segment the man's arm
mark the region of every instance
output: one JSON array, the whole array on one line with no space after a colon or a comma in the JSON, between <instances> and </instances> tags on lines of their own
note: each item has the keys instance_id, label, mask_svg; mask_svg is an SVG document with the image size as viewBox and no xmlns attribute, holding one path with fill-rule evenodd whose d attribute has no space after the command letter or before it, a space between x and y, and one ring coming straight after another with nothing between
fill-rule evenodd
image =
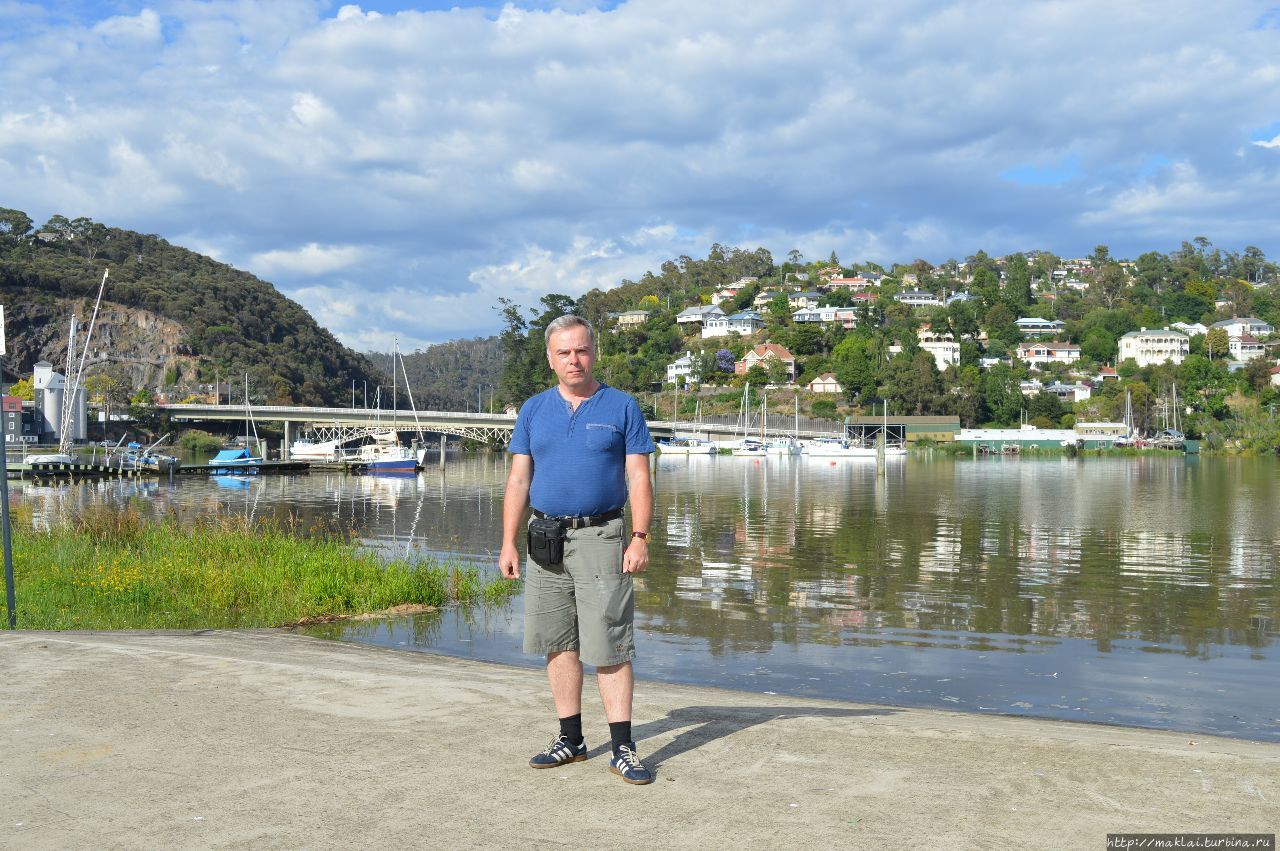
<instances>
[{"instance_id":1,"label":"man's arm","mask_svg":"<svg viewBox=\"0 0 1280 851\"><path fill-rule=\"evenodd\" d=\"M633 532L649 533L653 510L653 497L648 454L627 454L625 469L630 501ZM646 569L648 561L648 544L646 539L632 537L624 553L623 573L639 573Z\"/></svg>"},{"instance_id":2,"label":"man's arm","mask_svg":"<svg viewBox=\"0 0 1280 851\"><path fill-rule=\"evenodd\" d=\"M520 575L520 558L517 546L517 538L525 517L525 513L529 506L528 494L532 476L533 464L531 456L523 454L513 454L511 466L506 484L503 503L503 540L499 563L502 575L508 579L517 579Z\"/></svg>"}]
</instances>

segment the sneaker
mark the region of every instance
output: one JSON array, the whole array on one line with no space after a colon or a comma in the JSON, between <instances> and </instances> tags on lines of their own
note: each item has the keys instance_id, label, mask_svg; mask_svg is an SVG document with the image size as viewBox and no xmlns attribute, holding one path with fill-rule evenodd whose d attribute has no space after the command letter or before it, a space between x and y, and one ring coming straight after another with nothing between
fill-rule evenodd
<instances>
[{"instance_id":1,"label":"sneaker","mask_svg":"<svg viewBox=\"0 0 1280 851\"><path fill-rule=\"evenodd\" d=\"M622 746L616 751L611 760L610 767L611 772L621 777L625 782L636 785L644 785L652 783L654 779L653 774L643 765L635 751L635 746L633 742Z\"/></svg>"},{"instance_id":2,"label":"sneaker","mask_svg":"<svg viewBox=\"0 0 1280 851\"><path fill-rule=\"evenodd\" d=\"M574 747L562 733L554 738L543 752L536 755L529 762L530 767L537 769L555 768L566 764L587 760L587 747L584 741Z\"/></svg>"}]
</instances>

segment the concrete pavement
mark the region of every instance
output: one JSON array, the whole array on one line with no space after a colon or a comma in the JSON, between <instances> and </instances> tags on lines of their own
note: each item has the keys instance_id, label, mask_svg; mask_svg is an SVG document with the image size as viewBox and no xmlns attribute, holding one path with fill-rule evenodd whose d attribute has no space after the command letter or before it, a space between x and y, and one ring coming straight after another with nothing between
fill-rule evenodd
<instances>
[{"instance_id":1,"label":"concrete pavement","mask_svg":"<svg viewBox=\"0 0 1280 851\"><path fill-rule=\"evenodd\" d=\"M1280 746L1183 734L843 703L649 683L639 683L634 726L640 752L659 777L651 787L629 787L607 771L607 731L596 695L588 694L583 714L592 759L560 769L531 771L525 763L556 731L544 678L538 671L318 640L276 631L177 633L0 633L0 846L11 848L583 847L628 848L1104 848L1107 832L1275 832L1280 823Z\"/></svg>"}]
</instances>

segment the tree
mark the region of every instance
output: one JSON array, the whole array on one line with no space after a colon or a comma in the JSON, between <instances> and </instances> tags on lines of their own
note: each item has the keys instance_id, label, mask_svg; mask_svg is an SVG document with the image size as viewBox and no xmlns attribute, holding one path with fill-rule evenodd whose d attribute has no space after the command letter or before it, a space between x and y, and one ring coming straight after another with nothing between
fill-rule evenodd
<instances>
[{"instance_id":1,"label":"tree","mask_svg":"<svg viewBox=\"0 0 1280 851\"><path fill-rule=\"evenodd\" d=\"M772 357L765 360L765 365L769 383L776 385L783 385L788 383L791 377L790 369L784 361L776 357Z\"/></svg>"},{"instance_id":2,"label":"tree","mask_svg":"<svg viewBox=\"0 0 1280 851\"><path fill-rule=\"evenodd\" d=\"M797 249L792 248L787 255L787 262L791 265L797 267L803 265L804 259L802 253Z\"/></svg>"},{"instance_id":3,"label":"tree","mask_svg":"<svg viewBox=\"0 0 1280 851\"><path fill-rule=\"evenodd\" d=\"M147 389L143 388L134 393L130 400L129 413L139 429L146 433L150 437L154 437L159 424L159 415L153 397Z\"/></svg>"},{"instance_id":4,"label":"tree","mask_svg":"<svg viewBox=\"0 0 1280 851\"><path fill-rule=\"evenodd\" d=\"M790 307L788 298L784 293L779 293L770 300L768 308L771 321L779 325L786 323L790 319L791 315Z\"/></svg>"},{"instance_id":5,"label":"tree","mask_svg":"<svg viewBox=\"0 0 1280 851\"><path fill-rule=\"evenodd\" d=\"M9 395L17 397L26 401L33 401L35 400L33 379L29 377L21 379L13 384L9 390Z\"/></svg>"},{"instance_id":6,"label":"tree","mask_svg":"<svg viewBox=\"0 0 1280 851\"><path fill-rule=\"evenodd\" d=\"M31 231L33 223L29 216L19 210L7 208L0 208L0 245L12 245L17 243Z\"/></svg>"},{"instance_id":7,"label":"tree","mask_svg":"<svg viewBox=\"0 0 1280 851\"><path fill-rule=\"evenodd\" d=\"M733 373L735 370L735 359L733 353L728 349L722 348L715 353L715 368L722 373Z\"/></svg>"},{"instance_id":8,"label":"tree","mask_svg":"<svg viewBox=\"0 0 1280 851\"><path fill-rule=\"evenodd\" d=\"M1270 385L1272 362L1264 357L1256 357L1249 361L1243 371L1245 380L1250 387L1257 393L1261 393L1267 390Z\"/></svg>"},{"instance_id":9,"label":"tree","mask_svg":"<svg viewBox=\"0 0 1280 851\"><path fill-rule=\"evenodd\" d=\"M811 404L811 415L816 418L829 420L833 420L837 418L837 406L835 401L830 399L818 399Z\"/></svg>"},{"instance_id":10,"label":"tree","mask_svg":"<svg viewBox=\"0 0 1280 851\"><path fill-rule=\"evenodd\" d=\"M1210 359L1226 357L1229 353L1229 337L1225 329L1220 327L1209 328L1209 330L1205 337L1205 348Z\"/></svg>"},{"instance_id":11,"label":"tree","mask_svg":"<svg viewBox=\"0 0 1280 851\"><path fill-rule=\"evenodd\" d=\"M875 395L879 379L879 359L873 341L864 337L850 336L837 345L832 354L831 364L838 381L854 397L869 398Z\"/></svg>"},{"instance_id":12,"label":"tree","mask_svg":"<svg viewBox=\"0 0 1280 851\"><path fill-rule=\"evenodd\" d=\"M1081 346L1081 354L1098 363L1107 363L1112 360L1116 352L1116 338L1106 329L1102 327L1096 327L1089 330L1082 339Z\"/></svg>"},{"instance_id":13,"label":"tree","mask_svg":"<svg viewBox=\"0 0 1280 851\"><path fill-rule=\"evenodd\" d=\"M755 362L746 372L746 380L752 384L758 386L762 386L769 382L769 374L760 362Z\"/></svg>"},{"instance_id":14,"label":"tree","mask_svg":"<svg viewBox=\"0 0 1280 851\"><path fill-rule=\"evenodd\" d=\"M1006 267L1005 301L1015 310L1020 310L1032 303L1031 286L1031 270L1024 255L1017 253L1009 257Z\"/></svg>"},{"instance_id":15,"label":"tree","mask_svg":"<svg viewBox=\"0 0 1280 851\"><path fill-rule=\"evenodd\" d=\"M1011 367L1006 364L1000 363L992 367L984 376L982 385L984 401L993 421L1009 426L1019 421L1024 401L1018 378Z\"/></svg>"}]
</instances>

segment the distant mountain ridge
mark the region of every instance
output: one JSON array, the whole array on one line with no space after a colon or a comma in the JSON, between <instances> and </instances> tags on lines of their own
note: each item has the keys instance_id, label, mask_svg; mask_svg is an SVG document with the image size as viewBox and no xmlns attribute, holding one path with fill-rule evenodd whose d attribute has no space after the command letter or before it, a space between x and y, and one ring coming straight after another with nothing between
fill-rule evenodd
<instances>
[{"instance_id":1,"label":"distant mountain ridge","mask_svg":"<svg viewBox=\"0 0 1280 851\"><path fill-rule=\"evenodd\" d=\"M29 217L20 211L0 208L0 296L5 306L8 352L5 365L27 375L36 361L46 359L60 369L65 365L69 314L74 310L86 325L104 268L111 271L89 358L94 370L117 370L135 387L193 386L218 380L238 385L247 372L254 401L290 404L336 405L349 403L351 382L379 383L385 380L367 359L343 345L300 306L263 280L208 257L171 244L159 237L105 226L88 220L54 216L43 228L33 229Z\"/></svg>"}]
</instances>

